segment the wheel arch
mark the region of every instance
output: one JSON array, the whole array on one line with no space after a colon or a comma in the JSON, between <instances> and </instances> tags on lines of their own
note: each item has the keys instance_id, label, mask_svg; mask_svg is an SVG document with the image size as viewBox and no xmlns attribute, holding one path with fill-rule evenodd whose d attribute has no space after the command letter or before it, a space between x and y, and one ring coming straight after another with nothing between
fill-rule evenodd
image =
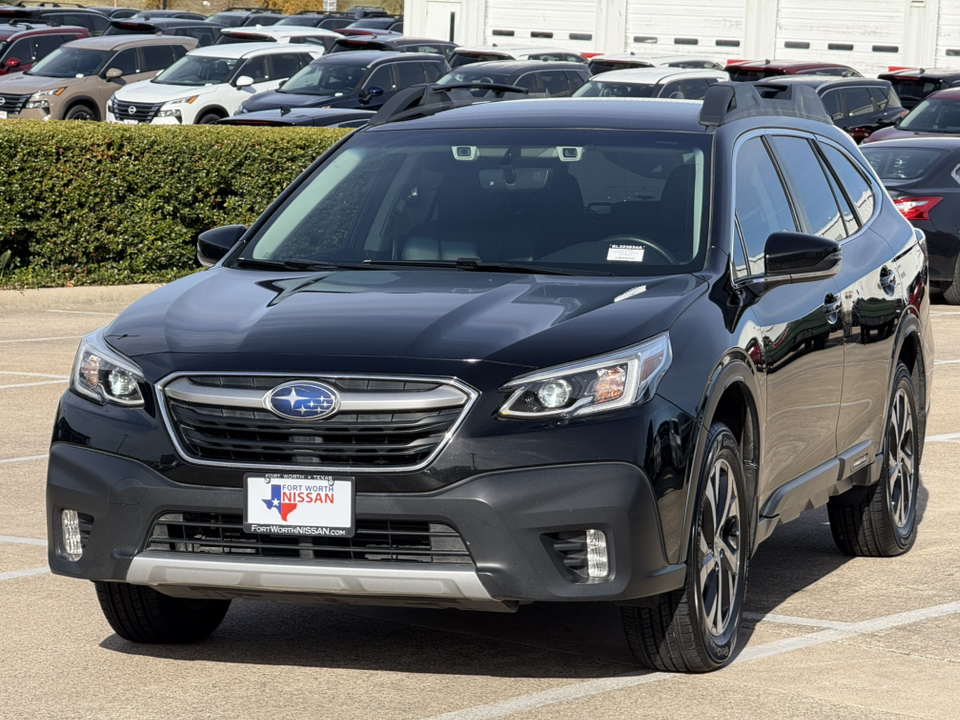
<instances>
[{"instance_id":1,"label":"wheel arch","mask_svg":"<svg viewBox=\"0 0 960 720\"><path fill-rule=\"evenodd\" d=\"M92 97L86 96L78 96L69 100L65 105L61 115L61 120L66 118L70 111L78 105L86 106L94 112L98 121L103 120L103 114L98 106L97 102Z\"/></svg>"},{"instance_id":2,"label":"wheel arch","mask_svg":"<svg viewBox=\"0 0 960 720\"><path fill-rule=\"evenodd\" d=\"M195 115L193 124L198 124L200 119L209 114L216 114L222 119L230 116L230 113L222 106L214 104L214 105L205 106Z\"/></svg>"},{"instance_id":3,"label":"wheel arch","mask_svg":"<svg viewBox=\"0 0 960 720\"><path fill-rule=\"evenodd\" d=\"M901 321L890 369L888 383L887 397L892 397L897 365L901 362L905 365L917 384L915 389L917 402L920 412L920 437L924 438L929 408L928 359L925 357L919 318L911 312L907 312ZM886 427L889 402L884 407L884 416L883 427Z\"/></svg>"},{"instance_id":4,"label":"wheel arch","mask_svg":"<svg viewBox=\"0 0 960 720\"><path fill-rule=\"evenodd\" d=\"M706 442L709 429L714 422L720 421L727 425L737 439L743 460L747 495L751 500L751 517L756 515L758 496L758 472L762 439L762 395L757 370L747 356L738 350L726 355L717 365L705 389L698 413L696 435L692 457L687 467L687 494L683 527L675 557L669 559L673 562L682 562L687 553L694 512L694 501L698 488L700 467L706 452Z\"/></svg>"}]
</instances>

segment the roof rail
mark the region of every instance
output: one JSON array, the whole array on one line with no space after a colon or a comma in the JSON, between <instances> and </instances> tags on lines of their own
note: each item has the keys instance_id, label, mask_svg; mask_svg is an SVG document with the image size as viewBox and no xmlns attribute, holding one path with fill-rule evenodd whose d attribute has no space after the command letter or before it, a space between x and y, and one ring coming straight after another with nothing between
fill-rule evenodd
<instances>
[{"instance_id":1,"label":"roof rail","mask_svg":"<svg viewBox=\"0 0 960 720\"><path fill-rule=\"evenodd\" d=\"M699 118L700 124L706 126L720 126L746 117L763 116L779 116L805 118L833 125L832 117L826 112L818 94L811 88L798 84L763 81L754 83L740 82L723 82L712 85L705 95Z\"/></svg>"},{"instance_id":2,"label":"roof rail","mask_svg":"<svg viewBox=\"0 0 960 720\"><path fill-rule=\"evenodd\" d=\"M418 85L399 92L389 99L369 121L367 127L428 116L455 108L490 102L492 100L503 100L508 93L527 94L529 89L513 85L494 83L478 83L457 83L446 85ZM448 92L459 89L474 90L482 89L494 92L494 98L487 97L465 100L451 98Z\"/></svg>"}]
</instances>

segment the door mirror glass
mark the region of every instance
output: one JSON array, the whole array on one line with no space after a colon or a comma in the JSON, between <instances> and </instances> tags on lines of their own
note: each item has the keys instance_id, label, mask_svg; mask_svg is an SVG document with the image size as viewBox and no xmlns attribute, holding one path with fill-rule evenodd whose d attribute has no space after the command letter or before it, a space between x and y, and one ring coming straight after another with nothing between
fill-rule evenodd
<instances>
[{"instance_id":1,"label":"door mirror glass","mask_svg":"<svg viewBox=\"0 0 960 720\"><path fill-rule=\"evenodd\" d=\"M255 83L252 77L245 75L240 77L236 79L235 86L238 88L242 88L251 86Z\"/></svg>"},{"instance_id":2,"label":"door mirror glass","mask_svg":"<svg viewBox=\"0 0 960 720\"><path fill-rule=\"evenodd\" d=\"M204 267L210 267L221 259L236 245L248 228L244 225L228 225L206 231L199 235L197 246L197 258Z\"/></svg>"},{"instance_id":3,"label":"door mirror glass","mask_svg":"<svg viewBox=\"0 0 960 720\"><path fill-rule=\"evenodd\" d=\"M836 275L839 270L841 262L841 248L838 242L819 236L788 232L777 232L770 235L766 242L764 252L765 258L766 280L781 284L825 279Z\"/></svg>"},{"instance_id":4,"label":"door mirror glass","mask_svg":"<svg viewBox=\"0 0 960 720\"><path fill-rule=\"evenodd\" d=\"M104 77L109 80L120 78L123 74L121 69L113 67L105 71Z\"/></svg>"}]
</instances>

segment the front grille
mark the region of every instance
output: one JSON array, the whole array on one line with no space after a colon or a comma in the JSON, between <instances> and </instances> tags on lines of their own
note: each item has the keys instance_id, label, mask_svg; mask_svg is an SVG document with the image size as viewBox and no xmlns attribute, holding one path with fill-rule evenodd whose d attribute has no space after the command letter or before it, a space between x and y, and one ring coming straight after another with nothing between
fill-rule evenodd
<instances>
[{"instance_id":1,"label":"front grille","mask_svg":"<svg viewBox=\"0 0 960 720\"><path fill-rule=\"evenodd\" d=\"M443 383L433 382L356 378L324 380L339 392L344 401L383 396L407 403L406 407L397 410L382 406L375 409L351 411L343 409L326 419L304 422L283 418L264 408L256 398L290 379L274 377L197 376L189 378L189 384L178 381L164 398L169 423L182 452L188 458L212 463L338 470L400 470L418 467L430 461L462 416L470 396L458 389L454 398L443 402L454 407L416 408L419 398L426 398ZM226 389L237 389L255 398L245 403L208 394Z\"/></svg>"},{"instance_id":2,"label":"front grille","mask_svg":"<svg viewBox=\"0 0 960 720\"><path fill-rule=\"evenodd\" d=\"M12 114L20 113L24 108L31 95L31 94L22 95L0 94L0 98L3 102L0 105L0 111L5 111Z\"/></svg>"},{"instance_id":3,"label":"front grille","mask_svg":"<svg viewBox=\"0 0 960 720\"><path fill-rule=\"evenodd\" d=\"M79 528L81 547L86 549L94 523L94 518L90 514L78 513Z\"/></svg>"},{"instance_id":4,"label":"front grille","mask_svg":"<svg viewBox=\"0 0 960 720\"><path fill-rule=\"evenodd\" d=\"M120 101L115 97L111 99L111 109L114 115L117 120L135 120L139 122L150 122L155 118L163 103L152 104Z\"/></svg>"},{"instance_id":5,"label":"front grille","mask_svg":"<svg viewBox=\"0 0 960 720\"><path fill-rule=\"evenodd\" d=\"M244 532L241 514L183 512L164 514L156 520L144 548L145 552L159 551L203 555L273 558L298 558L306 560L355 560L473 565L472 560L459 534L448 525L424 521L356 519L356 534L351 538L342 538L257 534Z\"/></svg>"}]
</instances>

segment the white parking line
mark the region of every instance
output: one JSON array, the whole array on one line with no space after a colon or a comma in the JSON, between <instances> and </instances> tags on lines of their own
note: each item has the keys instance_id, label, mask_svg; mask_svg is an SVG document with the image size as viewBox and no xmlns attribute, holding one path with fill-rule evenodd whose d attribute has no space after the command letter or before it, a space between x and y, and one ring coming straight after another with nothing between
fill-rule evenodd
<instances>
[{"instance_id":1,"label":"white parking line","mask_svg":"<svg viewBox=\"0 0 960 720\"><path fill-rule=\"evenodd\" d=\"M67 340L80 339L84 336L59 336L57 337L33 338L0 340L0 344L8 344L32 342L39 342L52 341Z\"/></svg>"},{"instance_id":2,"label":"white parking line","mask_svg":"<svg viewBox=\"0 0 960 720\"><path fill-rule=\"evenodd\" d=\"M649 683L681 679L687 676L674 673L646 672L587 681L503 701L452 712L430 718L428 720L487 720L504 717L519 712L557 704ZM953 602L915 611L906 612L848 625L844 628L829 629L799 637L775 641L744 650L733 663L737 664L774 656L813 646L944 616L960 614L960 602Z\"/></svg>"},{"instance_id":3,"label":"white parking line","mask_svg":"<svg viewBox=\"0 0 960 720\"><path fill-rule=\"evenodd\" d=\"M851 623L803 618L770 614L748 612L744 612L743 617L748 620L772 622L772 623L792 625L831 629L848 629L852 627Z\"/></svg>"},{"instance_id":4,"label":"white parking line","mask_svg":"<svg viewBox=\"0 0 960 720\"><path fill-rule=\"evenodd\" d=\"M941 365L960 364L960 360L938 360L933 364L937 365Z\"/></svg>"},{"instance_id":5,"label":"white parking line","mask_svg":"<svg viewBox=\"0 0 960 720\"><path fill-rule=\"evenodd\" d=\"M925 438L925 442L952 442L960 439L960 433L949 433L940 435L928 436Z\"/></svg>"},{"instance_id":6,"label":"white parking line","mask_svg":"<svg viewBox=\"0 0 960 720\"><path fill-rule=\"evenodd\" d=\"M0 385L0 389L9 389L31 387L48 385L61 384L66 381L65 379L63 380L54 380L24 383Z\"/></svg>"},{"instance_id":7,"label":"white parking line","mask_svg":"<svg viewBox=\"0 0 960 720\"><path fill-rule=\"evenodd\" d=\"M0 542L7 543L33 545L46 547L47 544L46 540L9 536L0 536Z\"/></svg>"},{"instance_id":8,"label":"white parking line","mask_svg":"<svg viewBox=\"0 0 960 720\"><path fill-rule=\"evenodd\" d=\"M115 317L117 316L117 313L112 313L88 311L62 310L54 309L49 309L45 312L55 313L72 314L78 314L91 315Z\"/></svg>"},{"instance_id":9,"label":"white parking line","mask_svg":"<svg viewBox=\"0 0 960 720\"><path fill-rule=\"evenodd\" d=\"M50 571L48 567L38 567L29 569L0 573L0 581L45 574L49 573Z\"/></svg>"},{"instance_id":10,"label":"white parking line","mask_svg":"<svg viewBox=\"0 0 960 720\"><path fill-rule=\"evenodd\" d=\"M0 464L14 463L31 461L45 459L49 456L46 454L41 455L27 456L14 458L10 458L0 459Z\"/></svg>"},{"instance_id":11,"label":"white parking line","mask_svg":"<svg viewBox=\"0 0 960 720\"><path fill-rule=\"evenodd\" d=\"M15 371L0 371L0 375L5 375L29 377L34 377L51 378L61 380L66 380L70 378L68 376L39 373Z\"/></svg>"}]
</instances>

